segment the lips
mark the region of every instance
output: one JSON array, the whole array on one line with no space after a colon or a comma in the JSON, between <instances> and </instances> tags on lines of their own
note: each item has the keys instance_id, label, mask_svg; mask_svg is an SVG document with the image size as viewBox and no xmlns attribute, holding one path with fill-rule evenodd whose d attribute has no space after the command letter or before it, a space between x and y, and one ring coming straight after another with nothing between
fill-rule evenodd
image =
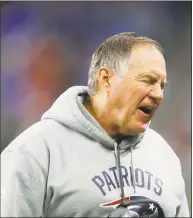
<instances>
[{"instance_id":1,"label":"lips","mask_svg":"<svg viewBox=\"0 0 193 218\"><path fill-rule=\"evenodd\" d=\"M141 104L138 108L138 110L141 116L143 116L145 118L151 118L151 117L153 114L156 108L154 105L145 104L147 105L145 105L144 103L142 106Z\"/></svg>"}]
</instances>

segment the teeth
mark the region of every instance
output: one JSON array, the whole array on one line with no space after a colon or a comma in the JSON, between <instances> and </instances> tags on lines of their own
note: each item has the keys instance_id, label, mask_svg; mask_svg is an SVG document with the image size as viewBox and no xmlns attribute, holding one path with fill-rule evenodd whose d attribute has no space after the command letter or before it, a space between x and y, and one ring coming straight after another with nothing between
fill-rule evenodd
<instances>
[{"instance_id":1,"label":"teeth","mask_svg":"<svg viewBox=\"0 0 193 218\"><path fill-rule=\"evenodd\" d=\"M152 108L146 107L148 110L152 111Z\"/></svg>"}]
</instances>

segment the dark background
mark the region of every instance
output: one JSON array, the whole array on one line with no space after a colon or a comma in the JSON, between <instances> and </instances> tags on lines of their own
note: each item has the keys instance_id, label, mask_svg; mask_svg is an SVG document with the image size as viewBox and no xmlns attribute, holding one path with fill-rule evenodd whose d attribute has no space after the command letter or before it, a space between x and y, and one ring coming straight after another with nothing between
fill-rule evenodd
<instances>
[{"instance_id":1,"label":"dark background","mask_svg":"<svg viewBox=\"0 0 193 218\"><path fill-rule=\"evenodd\" d=\"M96 47L108 37L116 33L129 31L136 32L141 35L149 36L160 42L164 46L167 65L167 71L169 84L165 91L165 96L164 101L152 122L151 127L157 131L164 137L180 158L182 165L183 174L186 184L186 188L189 204L191 206L191 59L191 48L192 44L191 39L192 2L110 2L20 2L5 3L1 8L1 151L22 131L29 126L40 119L43 112L48 109L55 99L64 91L69 87L73 85L86 85L90 58Z\"/></svg>"}]
</instances>

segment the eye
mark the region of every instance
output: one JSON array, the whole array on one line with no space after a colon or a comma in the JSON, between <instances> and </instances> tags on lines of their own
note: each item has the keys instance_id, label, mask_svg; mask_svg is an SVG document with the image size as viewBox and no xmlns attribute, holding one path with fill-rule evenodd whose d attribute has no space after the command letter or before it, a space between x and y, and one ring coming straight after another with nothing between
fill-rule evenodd
<instances>
[{"instance_id":1,"label":"eye","mask_svg":"<svg viewBox=\"0 0 193 218\"><path fill-rule=\"evenodd\" d=\"M165 84L163 83L161 83L161 89L164 90L164 88Z\"/></svg>"},{"instance_id":2,"label":"eye","mask_svg":"<svg viewBox=\"0 0 193 218\"><path fill-rule=\"evenodd\" d=\"M167 86L168 82L167 81L165 82L161 82L161 86L160 84L162 90L165 90L163 89Z\"/></svg>"},{"instance_id":3,"label":"eye","mask_svg":"<svg viewBox=\"0 0 193 218\"><path fill-rule=\"evenodd\" d=\"M151 77L152 78L147 78L142 80L142 82L148 85L154 85L159 81L155 78ZM160 86L162 91L164 91L165 83L163 82L161 82Z\"/></svg>"},{"instance_id":4,"label":"eye","mask_svg":"<svg viewBox=\"0 0 193 218\"><path fill-rule=\"evenodd\" d=\"M146 83L147 84L154 84L158 81L157 80L156 78L150 78L142 80L142 82Z\"/></svg>"}]
</instances>

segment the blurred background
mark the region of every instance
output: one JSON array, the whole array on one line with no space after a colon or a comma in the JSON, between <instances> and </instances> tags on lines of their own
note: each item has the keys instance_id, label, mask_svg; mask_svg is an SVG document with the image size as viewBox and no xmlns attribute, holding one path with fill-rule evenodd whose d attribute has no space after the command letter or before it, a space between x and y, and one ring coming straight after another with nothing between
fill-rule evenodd
<instances>
[{"instance_id":1,"label":"blurred background","mask_svg":"<svg viewBox=\"0 0 193 218\"><path fill-rule=\"evenodd\" d=\"M69 87L75 85L87 85L87 75L91 56L95 49L109 36L122 32L131 31L158 40L164 47L167 64L168 80L169 84L165 91L165 98L156 116L151 123L151 127L160 133L166 140L178 155L181 161L183 174L186 184L186 189L190 210L191 208L191 71L191 48L192 44L191 39L192 2L137 2L110 2L8 2L1 5L1 151L22 131L40 119L42 114L49 108L57 97Z\"/></svg>"}]
</instances>

